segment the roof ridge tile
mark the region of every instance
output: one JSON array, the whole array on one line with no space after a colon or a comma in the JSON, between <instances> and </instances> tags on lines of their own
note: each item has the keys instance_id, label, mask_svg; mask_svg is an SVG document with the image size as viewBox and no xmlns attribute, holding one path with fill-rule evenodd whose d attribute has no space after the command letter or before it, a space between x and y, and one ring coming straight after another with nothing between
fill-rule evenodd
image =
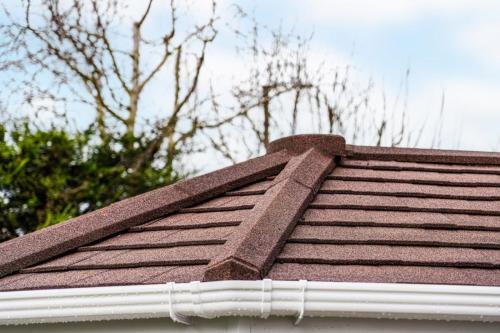
<instances>
[{"instance_id":1,"label":"roof ridge tile","mask_svg":"<svg viewBox=\"0 0 500 333\"><path fill-rule=\"evenodd\" d=\"M312 148L330 157L337 156L346 156L346 145L345 140L341 135L325 134L303 134L301 135L295 135L281 138L271 142L266 148L268 153L273 153L284 150L293 155L299 155L304 153L308 150Z\"/></svg>"},{"instance_id":2,"label":"roof ridge tile","mask_svg":"<svg viewBox=\"0 0 500 333\"><path fill-rule=\"evenodd\" d=\"M310 148L305 152L290 159L286 166L274 180L272 185L266 192L252 210L247 218L242 221L238 229L226 242L220 254L212 259L204 275L204 281L220 280L229 278L234 279L259 279L266 275L271 266L302 214L313 198L325 178L335 166L333 158L314 148Z\"/></svg>"}]
</instances>

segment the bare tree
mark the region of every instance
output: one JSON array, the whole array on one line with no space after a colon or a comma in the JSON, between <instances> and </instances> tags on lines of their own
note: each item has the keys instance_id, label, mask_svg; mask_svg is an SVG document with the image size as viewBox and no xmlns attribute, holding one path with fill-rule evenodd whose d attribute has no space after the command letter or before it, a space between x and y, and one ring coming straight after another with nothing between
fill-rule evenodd
<instances>
[{"instance_id":1,"label":"bare tree","mask_svg":"<svg viewBox=\"0 0 500 333\"><path fill-rule=\"evenodd\" d=\"M396 146L409 137L406 127L406 119L408 71L402 88L404 92L397 98L389 113L385 104L382 109L377 111L370 99L373 94L373 83L370 79L363 85L359 86L351 77L351 66L333 67L326 60L316 64L312 60L310 49L312 34L308 36L297 34L292 30L287 33L280 28L272 29L261 25L241 8L236 6L236 23L250 23L242 28L233 28L234 34L241 40L237 51L240 57L245 60L248 68L247 74L233 84L230 101L223 104L218 95L212 94L212 105L214 109L227 108L233 114L239 115L229 124L218 128L217 133L210 138L215 148L225 157L233 161L262 153L272 138L290 135L305 131L317 133L341 133L352 143L367 141ZM246 147L246 151L242 152L241 147Z\"/></svg>"},{"instance_id":2,"label":"bare tree","mask_svg":"<svg viewBox=\"0 0 500 333\"><path fill-rule=\"evenodd\" d=\"M351 67L334 67L325 62L316 64L311 60L310 45L312 37L263 26L236 6L236 20L245 27L232 29L241 42L238 51L241 57L248 60L247 73L233 84L230 102L220 100L218 93L212 88L208 97L200 96L198 88L208 48L217 35L217 18L215 2L206 22L196 25L181 34L178 13L178 5L172 0L165 15L165 31L159 32L145 29L154 11L155 0L148 0L140 11L130 21L125 18L126 7L119 0L24 0L22 13L13 13L4 8L7 23L0 27L0 71L6 73L16 71L23 75L14 75L8 86L10 91L23 93L24 101L29 102L42 98L73 103L78 102L94 111L100 138L104 143L116 131L132 138L137 133L139 116L148 112L141 106L147 89L155 79L164 81L165 94L160 95L163 110L157 122L150 127L151 133L145 150L127 163L132 170L139 170L144 163L151 163L158 152L163 151L169 168L180 151L193 152L195 139L201 134L225 157L233 161L263 153L265 146L274 138L306 131L321 133L339 133L348 137L350 142L373 142L397 145L407 138L405 113L407 93L402 95L402 118L395 122L394 111L388 113L385 103L380 113L371 102L373 83L369 81L358 87L351 77Z\"/></svg>"},{"instance_id":3,"label":"bare tree","mask_svg":"<svg viewBox=\"0 0 500 333\"><path fill-rule=\"evenodd\" d=\"M22 94L23 102L31 103L38 99L47 99L69 103L74 107L79 103L94 112L100 139L105 142L115 132L132 137L136 134L140 113L145 113L141 103L146 90L154 80L162 80L165 94L159 104L163 109L160 117L152 130L153 136L143 154L129 162L132 169L137 169L143 163L149 163L161 147L165 147L167 162L171 163L179 150L185 149L198 131L210 125L198 108L205 102L196 95L206 55L207 49L217 36L216 23L217 19L215 2L213 2L211 12L205 23L180 30L178 16L178 5L172 0L164 14L163 31L159 32L146 29L147 22L151 19L154 0L146 1L141 11L130 17L126 15L127 7L118 0L24 0L22 11L3 8L6 23L0 27L0 71L7 73L16 72L7 83L11 93ZM173 101L167 106L167 100Z\"/></svg>"}]
</instances>

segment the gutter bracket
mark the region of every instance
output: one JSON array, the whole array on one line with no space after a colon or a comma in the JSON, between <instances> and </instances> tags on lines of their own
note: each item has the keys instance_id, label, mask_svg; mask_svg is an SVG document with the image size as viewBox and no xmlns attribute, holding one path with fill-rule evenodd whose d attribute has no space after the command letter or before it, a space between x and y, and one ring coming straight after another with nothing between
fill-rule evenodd
<instances>
[{"instance_id":1,"label":"gutter bracket","mask_svg":"<svg viewBox=\"0 0 500 333\"><path fill-rule=\"evenodd\" d=\"M173 305L174 305L174 295L175 289L174 291L175 282L169 282L168 284L167 282L168 290L168 294L169 312L169 316L172 320L173 321L177 323L181 323L187 325L191 325L191 321L190 321L189 317L186 316L175 312Z\"/></svg>"},{"instance_id":2,"label":"gutter bracket","mask_svg":"<svg viewBox=\"0 0 500 333\"><path fill-rule=\"evenodd\" d=\"M261 306L261 318L266 319L270 316L271 312L272 296L272 280L270 279L263 279L262 281Z\"/></svg>"},{"instance_id":3,"label":"gutter bracket","mask_svg":"<svg viewBox=\"0 0 500 333\"><path fill-rule=\"evenodd\" d=\"M190 282L190 289L193 308L193 310L196 316L201 318L210 319L215 318L215 316L207 315L204 310L202 305L201 294L200 285L200 281L192 281L194 282Z\"/></svg>"},{"instance_id":4,"label":"gutter bracket","mask_svg":"<svg viewBox=\"0 0 500 333\"><path fill-rule=\"evenodd\" d=\"M304 316L305 308L305 294L307 286L307 280L299 280L299 290L300 294L299 307L297 317L295 323L294 321L294 325L299 325L299 324L302 320Z\"/></svg>"}]
</instances>

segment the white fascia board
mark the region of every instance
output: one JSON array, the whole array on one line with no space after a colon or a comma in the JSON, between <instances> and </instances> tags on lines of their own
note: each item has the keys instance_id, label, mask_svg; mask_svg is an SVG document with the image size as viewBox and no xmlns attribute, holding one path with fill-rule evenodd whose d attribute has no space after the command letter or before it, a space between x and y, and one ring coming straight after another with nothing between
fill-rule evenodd
<instances>
[{"instance_id":1,"label":"white fascia board","mask_svg":"<svg viewBox=\"0 0 500 333\"><path fill-rule=\"evenodd\" d=\"M441 285L323 282L299 281L274 281L266 279L255 281L232 281L175 283L144 285L0 292L0 324L18 324L144 318L169 317L178 322L189 323L189 317L214 318L224 316L256 316L265 318L271 315L297 317L299 322L303 316L334 317L352 317L445 320L500 321L500 287Z\"/></svg>"}]
</instances>

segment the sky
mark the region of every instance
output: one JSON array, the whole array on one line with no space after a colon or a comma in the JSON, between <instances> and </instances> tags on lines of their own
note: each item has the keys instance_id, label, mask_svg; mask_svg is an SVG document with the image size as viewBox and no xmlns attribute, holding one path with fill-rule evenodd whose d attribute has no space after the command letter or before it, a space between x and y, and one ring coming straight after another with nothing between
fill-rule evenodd
<instances>
[{"instance_id":1,"label":"sky","mask_svg":"<svg viewBox=\"0 0 500 333\"><path fill-rule=\"evenodd\" d=\"M500 150L500 42L500 1L478 0L377 0L272 0L242 0L236 1L218 0L218 10L222 22L228 22L234 13L234 2L243 7L247 12L252 13L260 24L273 28L282 27L284 31L291 29L300 34L313 34L310 55L313 62L326 62L331 66L351 66L355 79L362 85L370 80L374 82L373 94L375 102L381 107L382 96L386 96L387 104L401 102L406 75L409 70L407 106L408 126L413 131L424 129L422 138L416 145L420 147L437 147L447 149L482 150ZM230 89L230 82L245 73L246 67L234 50L235 40L221 27L217 40L210 48L205 68L221 90ZM189 3L189 9L183 13L191 20L202 21L210 9L210 2L206 0L182 0ZM149 25L152 30L165 24L167 0L157 0L158 6ZM151 109L161 110L157 96L164 96L164 86L160 85L148 93L150 97L142 99L152 104ZM142 13L143 2L131 1L130 11L132 16L136 13ZM91 116L78 113L78 122L93 121ZM16 0L6 0L10 5L15 6ZM375 142L361 142L371 146ZM440 115L442 104L444 113ZM301 132L309 132L306 127ZM440 133L438 140L435 133Z\"/></svg>"},{"instance_id":2,"label":"sky","mask_svg":"<svg viewBox=\"0 0 500 333\"><path fill-rule=\"evenodd\" d=\"M295 27L305 32L314 31L313 49L332 62L347 62L356 68L360 80L373 78L377 89L394 98L399 94L406 70L410 70L408 85L408 111L412 128L424 126L429 130L419 145L430 146L430 132L441 126L440 148L480 150L500 150L500 2L477 0L406 0L392 1L348 0L268 1L260 0L243 3L246 8L251 8L259 20L267 25L279 24ZM436 124L444 96L444 113L441 124Z\"/></svg>"}]
</instances>

